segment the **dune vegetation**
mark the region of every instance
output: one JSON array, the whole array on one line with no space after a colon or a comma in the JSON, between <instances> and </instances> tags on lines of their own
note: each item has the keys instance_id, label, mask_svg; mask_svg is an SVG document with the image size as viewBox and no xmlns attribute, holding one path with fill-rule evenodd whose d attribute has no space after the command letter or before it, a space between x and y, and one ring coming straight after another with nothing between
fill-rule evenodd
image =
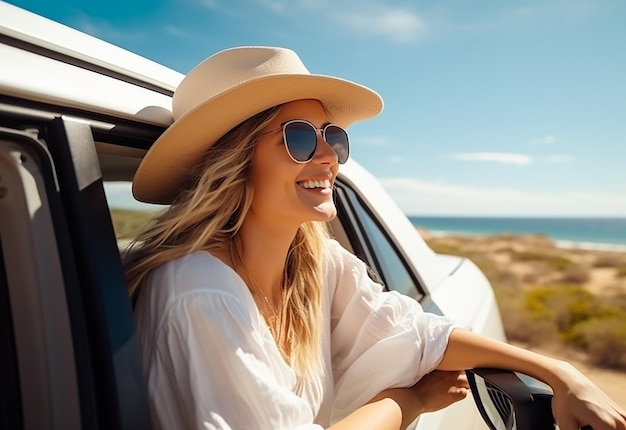
<instances>
[{"instance_id":1,"label":"dune vegetation","mask_svg":"<svg viewBox=\"0 0 626 430\"><path fill-rule=\"evenodd\" d=\"M546 237L509 235L491 236L452 236L434 237L425 232L421 232L429 244L435 251L465 256L475 262L484 272L493 285L508 339L532 347L558 349L569 349L584 353L587 361L593 365L626 371L626 253L559 248Z\"/></svg>"},{"instance_id":2,"label":"dune vegetation","mask_svg":"<svg viewBox=\"0 0 626 430\"><path fill-rule=\"evenodd\" d=\"M112 209L111 214L113 225L118 241L123 240L133 240L139 232L153 217L155 213L153 212L123 209Z\"/></svg>"}]
</instances>

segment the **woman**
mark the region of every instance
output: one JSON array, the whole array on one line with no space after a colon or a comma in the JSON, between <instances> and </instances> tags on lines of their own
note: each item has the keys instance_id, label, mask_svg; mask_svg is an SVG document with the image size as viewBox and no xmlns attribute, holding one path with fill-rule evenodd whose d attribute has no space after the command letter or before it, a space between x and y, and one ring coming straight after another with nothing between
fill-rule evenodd
<instances>
[{"instance_id":1,"label":"woman","mask_svg":"<svg viewBox=\"0 0 626 430\"><path fill-rule=\"evenodd\" d=\"M155 420L160 427L292 429L403 428L423 411L434 410L464 397L467 385L457 371L473 367L505 367L528 373L550 384L555 391L554 410L561 429L573 429L589 423L596 429L626 428L625 414L593 384L568 364L461 331L448 319L421 312L419 304L396 293L384 291L368 278L366 266L329 237L323 225L336 215L331 190L340 164L347 160L349 149L345 126L380 113L383 103L375 92L346 80L310 74L294 52L281 48L245 47L223 51L205 60L185 77L173 97L174 122L145 156L132 184L137 200L171 204L134 243L125 261L130 293L136 304L136 320ZM394 367L378 365L390 355L394 357Z\"/></svg>"}]
</instances>

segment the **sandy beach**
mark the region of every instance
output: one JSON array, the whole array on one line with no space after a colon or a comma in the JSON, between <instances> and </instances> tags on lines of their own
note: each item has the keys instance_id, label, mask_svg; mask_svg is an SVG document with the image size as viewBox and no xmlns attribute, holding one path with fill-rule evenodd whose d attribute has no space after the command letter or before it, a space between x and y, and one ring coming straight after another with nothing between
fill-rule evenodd
<instances>
[{"instance_id":1,"label":"sandy beach","mask_svg":"<svg viewBox=\"0 0 626 430\"><path fill-rule=\"evenodd\" d=\"M621 252L567 248L560 247L544 236L529 235L467 236L462 235L434 236L427 231L419 230L431 247L439 252L467 256L482 268L494 287L509 339L513 343L571 362L597 384L621 406L626 408L626 253ZM596 341L601 337L598 333L607 338L601 344ZM566 304L570 306L566 312L558 309ZM610 327L614 328L610 337L606 337ZM552 301L545 298L554 295ZM549 314L553 310L556 316Z\"/></svg>"}]
</instances>

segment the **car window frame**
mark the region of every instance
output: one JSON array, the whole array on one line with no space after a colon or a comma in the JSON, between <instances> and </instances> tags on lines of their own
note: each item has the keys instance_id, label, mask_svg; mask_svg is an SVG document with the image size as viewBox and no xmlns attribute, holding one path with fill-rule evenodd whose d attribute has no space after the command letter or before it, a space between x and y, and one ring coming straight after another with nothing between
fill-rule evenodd
<instances>
[{"instance_id":1,"label":"car window frame","mask_svg":"<svg viewBox=\"0 0 626 430\"><path fill-rule=\"evenodd\" d=\"M338 177L335 183L335 203L337 207L337 218L342 227L342 232L350 242L351 251L358 257L365 262L374 273L373 279L379 281L384 286L385 290L399 290L390 286L393 274L387 273L382 262L383 259L375 242L371 240L359 212L368 216L371 222L385 240L399 262L410 278L415 289L411 294L402 293L411 297L420 302L427 300L428 294L423 282L415 269L402 249L364 197L360 193L358 189L347 182Z\"/></svg>"}]
</instances>

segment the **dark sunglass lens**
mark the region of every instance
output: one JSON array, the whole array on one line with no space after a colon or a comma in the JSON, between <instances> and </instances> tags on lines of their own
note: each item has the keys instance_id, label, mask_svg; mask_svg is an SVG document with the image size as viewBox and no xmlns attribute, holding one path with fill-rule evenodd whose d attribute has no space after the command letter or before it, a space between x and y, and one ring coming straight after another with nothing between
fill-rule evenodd
<instances>
[{"instance_id":1,"label":"dark sunglass lens","mask_svg":"<svg viewBox=\"0 0 626 430\"><path fill-rule=\"evenodd\" d=\"M348 160L349 154L349 145L348 136L345 130L340 127L333 125L328 125L325 130L325 138L327 142L332 149L337 153L338 157L338 163L343 164Z\"/></svg>"},{"instance_id":2,"label":"dark sunglass lens","mask_svg":"<svg viewBox=\"0 0 626 430\"><path fill-rule=\"evenodd\" d=\"M311 160L315 153L317 141L316 131L311 125L304 122L292 122L285 125L284 130L285 143L292 158L299 162L306 162Z\"/></svg>"}]
</instances>

